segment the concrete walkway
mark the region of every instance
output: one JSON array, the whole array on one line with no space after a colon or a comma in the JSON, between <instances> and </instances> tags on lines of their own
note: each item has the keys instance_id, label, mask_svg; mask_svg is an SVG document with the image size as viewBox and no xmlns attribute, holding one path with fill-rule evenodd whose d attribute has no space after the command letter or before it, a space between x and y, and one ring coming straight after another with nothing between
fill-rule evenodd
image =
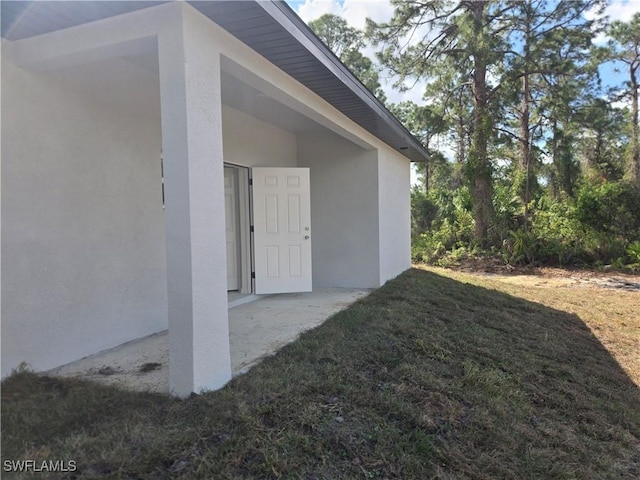
<instances>
[{"instance_id":1,"label":"concrete walkway","mask_svg":"<svg viewBox=\"0 0 640 480\"><path fill-rule=\"evenodd\" d=\"M243 373L262 359L294 340L304 331L318 326L329 317L368 294L370 289L317 289L309 293L286 294L266 296L229 309L230 342L232 371L234 375ZM167 331L130 342L49 371L48 374L69 377L80 377L103 383L140 391L169 393L168 344Z\"/></svg>"}]
</instances>

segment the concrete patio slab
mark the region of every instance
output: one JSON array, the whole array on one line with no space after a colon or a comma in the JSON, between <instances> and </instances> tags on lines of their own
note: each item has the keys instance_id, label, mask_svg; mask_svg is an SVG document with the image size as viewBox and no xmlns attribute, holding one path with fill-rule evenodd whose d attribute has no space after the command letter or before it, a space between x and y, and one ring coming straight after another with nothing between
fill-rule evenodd
<instances>
[{"instance_id":1,"label":"concrete patio slab","mask_svg":"<svg viewBox=\"0 0 640 480\"><path fill-rule=\"evenodd\" d=\"M242 374L260 361L294 340L304 331L318 326L331 316L369 293L369 289L351 289L329 288L306 293L284 294L250 298L250 303L233 302L238 305L229 310L231 362L234 375ZM166 331L118 346L46 372L47 374L66 377L77 377L133 390L169 393L168 335Z\"/></svg>"}]
</instances>

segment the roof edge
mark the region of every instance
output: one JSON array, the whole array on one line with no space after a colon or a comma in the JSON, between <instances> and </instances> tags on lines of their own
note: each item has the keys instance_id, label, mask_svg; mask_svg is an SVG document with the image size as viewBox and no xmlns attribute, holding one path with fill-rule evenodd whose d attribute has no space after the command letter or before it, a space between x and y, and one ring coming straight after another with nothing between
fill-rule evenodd
<instances>
[{"instance_id":1,"label":"roof edge","mask_svg":"<svg viewBox=\"0 0 640 480\"><path fill-rule=\"evenodd\" d=\"M317 36L313 31L284 0L274 0L270 2L256 1L260 6L284 27L283 20L288 20L295 28L295 32L288 29L294 37L353 92L366 103L376 114L384 119L407 143L407 147L413 148L426 162L429 157L427 150L388 109L344 64ZM403 150L398 151L402 154L407 156ZM302 35L296 35L297 31Z\"/></svg>"}]
</instances>

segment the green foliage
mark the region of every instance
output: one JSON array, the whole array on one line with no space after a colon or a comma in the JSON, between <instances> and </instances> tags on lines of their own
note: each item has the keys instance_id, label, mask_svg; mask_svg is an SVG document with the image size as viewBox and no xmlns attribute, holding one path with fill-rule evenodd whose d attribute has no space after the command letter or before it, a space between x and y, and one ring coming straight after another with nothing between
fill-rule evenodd
<instances>
[{"instance_id":1,"label":"green foliage","mask_svg":"<svg viewBox=\"0 0 640 480\"><path fill-rule=\"evenodd\" d=\"M508 233L508 231L519 229L519 221L524 210L523 202L517 193L517 187L508 184L508 182L500 181L495 184L493 201L496 217L495 226L503 239Z\"/></svg>"},{"instance_id":2,"label":"green foliage","mask_svg":"<svg viewBox=\"0 0 640 480\"><path fill-rule=\"evenodd\" d=\"M554 199L548 195L542 195L530 204L531 216L528 230L524 229L522 223L523 206L513 187L501 181L497 186L494 198L494 205L497 216L496 228L503 239L500 251L505 262L509 264L536 264L555 265L612 264L621 268L626 264L635 267L639 266L634 252L638 252L640 239L640 193L638 188L629 183L617 182L598 184L584 182L577 191L575 200L565 197ZM462 188L454 192L435 189L428 196L415 188L414 193L424 209L412 208L414 239L412 252L414 261L438 264L454 262L459 256L475 250L476 246L473 242L473 231L472 200L467 188ZM421 214L427 215L428 225L419 223Z\"/></svg>"},{"instance_id":3,"label":"green foliage","mask_svg":"<svg viewBox=\"0 0 640 480\"><path fill-rule=\"evenodd\" d=\"M598 233L607 234L631 240L640 238L640 187L623 181L619 182L605 182L600 184L584 182L576 194L576 215L578 220Z\"/></svg>"},{"instance_id":4,"label":"green foliage","mask_svg":"<svg viewBox=\"0 0 640 480\"><path fill-rule=\"evenodd\" d=\"M535 261L535 257L537 240L532 232L521 229L514 231L510 231L510 239L505 241L504 245L505 249L506 259L509 263L522 263L531 264Z\"/></svg>"},{"instance_id":5,"label":"green foliage","mask_svg":"<svg viewBox=\"0 0 640 480\"><path fill-rule=\"evenodd\" d=\"M537 238L537 245L536 258L543 263L555 265L565 265L583 262L587 260L585 253L584 241L586 234L584 227L577 219L575 215L575 208L566 200L553 200L544 196L535 206L532 218L531 230Z\"/></svg>"},{"instance_id":6,"label":"green foliage","mask_svg":"<svg viewBox=\"0 0 640 480\"><path fill-rule=\"evenodd\" d=\"M625 66L628 80L624 86L624 97L630 98L631 110L630 122L631 138L629 144L629 158L627 170L629 178L640 186L640 127L639 123L640 83L640 12L634 14L630 22L616 21L611 23L608 33L611 39L609 46L612 52L612 59Z\"/></svg>"},{"instance_id":7,"label":"green foliage","mask_svg":"<svg viewBox=\"0 0 640 480\"><path fill-rule=\"evenodd\" d=\"M618 181L623 177L625 166L624 151L630 139L628 130L625 125L628 121L626 110L613 107L609 102L601 98L596 98L588 101L579 114L579 121L585 135L580 136L576 143L577 149L577 158L583 163L586 175L599 181Z\"/></svg>"},{"instance_id":8,"label":"green foliage","mask_svg":"<svg viewBox=\"0 0 640 480\"><path fill-rule=\"evenodd\" d=\"M420 262L433 263L440 259L446 252L451 250L473 248L474 222L472 211L472 198L468 188L463 187L453 192L436 189L427 194L418 189L414 189L412 196L412 225L417 228L421 224L427 227L421 230L415 228L412 245L412 257L414 261ZM418 218L421 212L420 208L428 212L429 216L423 219ZM434 211L438 215L433 215Z\"/></svg>"},{"instance_id":9,"label":"green foliage","mask_svg":"<svg viewBox=\"0 0 640 480\"><path fill-rule=\"evenodd\" d=\"M629 244L626 250L626 252L630 259L630 267L635 268L640 267L640 241L634 241Z\"/></svg>"},{"instance_id":10,"label":"green foliage","mask_svg":"<svg viewBox=\"0 0 640 480\"><path fill-rule=\"evenodd\" d=\"M631 162L638 174L629 176L628 150L638 151L637 75L640 71L640 58L637 53L639 13L629 23L615 22L608 25L602 14L607 1L592 0L513 2L505 0L470 2L392 0L395 15L386 23L367 22L366 36L378 47L377 58L397 80L396 87L406 90L414 79L425 82L424 105L403 102L391 109L430 152L433 160L420 166L421 189L412 193L413 258L420 261L443 262L481 247L487 252L501 252L508 263L541 264L624 263L630 259L629 246L640 237L640 159ZM606 97L597 74L602 63L615 61L632 75ZM608 47L592 45L595 37L606 29L612 41ZM454 162L444 158L442 141L453 151ZM631 108L616 108L611 105L628 97Z\"/></svg>"},{"instance_id":11,"label":"green foliage","mask_svg":"<svg viewBox=\"0 0 640 480\"><path fill-rule=\"evenodd\" d=\"M413 232L418 233L426 231L430 229L432 223L437 217L439 209L435 202L431 199L418 187L413 187L411 193L411 207L412 229Z\"/></svg>"},{"instance_id":12,"label":"green foliage","mask_svg":"<svg viewBox=\"0 0 640 480\"><path fill-rule=\"evenodd\" d=\"M364 32L350 26L342 17L332 14L325 14L317 19L309 22L309 26L314 32L370 91L376 95L379 100L385 103L386 97L379 82L378 70L371 60L360 52L365 46Z\"/></svg>"}]
</instances>

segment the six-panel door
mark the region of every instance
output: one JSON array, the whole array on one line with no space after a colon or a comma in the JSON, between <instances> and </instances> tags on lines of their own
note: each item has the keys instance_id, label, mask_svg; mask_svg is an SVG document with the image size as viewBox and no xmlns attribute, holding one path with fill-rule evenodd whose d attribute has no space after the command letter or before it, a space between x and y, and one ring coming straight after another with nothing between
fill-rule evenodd
<instances>
[{"instance_id":1,"label":"six-panel door","mask_svg":"<svg viewBox=\"0 0 640 480\"><path fill-rule=\"evenodd\" d=\"M252 168L253 188L254 239L255 266L255 293L260 294L296 292L307 292L312 290L311 259L310 185L308 168L256 168Z\"/></svg>"}]
</instances>

